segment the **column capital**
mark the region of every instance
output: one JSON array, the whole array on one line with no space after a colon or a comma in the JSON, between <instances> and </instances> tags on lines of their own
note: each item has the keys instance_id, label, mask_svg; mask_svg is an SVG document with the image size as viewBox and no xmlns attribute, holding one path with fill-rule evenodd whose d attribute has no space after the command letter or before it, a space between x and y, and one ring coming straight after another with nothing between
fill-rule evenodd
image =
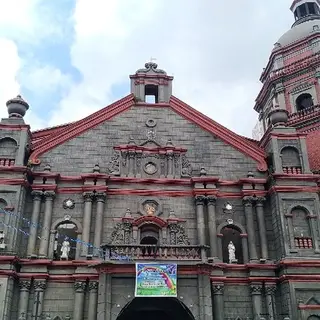
<instances>
[{"instance_id":1,"label":"column capital","mask_svg":"<svg viewBox=\"0 0 320 320\"><path fill-rule=\"evenodd\" d=\"M90 283L89 281L88 288L90 292L96 292L98 290L99 284L97 281L91 281Z\"/></svg>"},{"instance_id":2,"label":"column capital","mask_svg":"<svg viewBox=\"0 0 320 320\"><path fill-rule=\"evenodd\" d=\"M99 192L95 194L96 201L99 202L105 202L106 198L106 193L102 192Z\"/></svg>"},{"instance_id":3,"label":"column capital","mask_svg":"<svg viewBox=\"0 0 320 320\"><path fill-rule=\"evenodd\" d=\"M263 288L262 284L252 284L250 285L251 295L261 295L263 290Z\"/></svg>"},{"instance_id":4,"label":"column capital","mask_svg":"<svg viewBox=\"0 0 320 320\"><path fill-rule=\"evenodd\" d=\"M211 283L212 291L213 295L223 295L224 291L224 284Z\"/></svg>"},{"instance_id":5,"label":"column capital","mask_svg":"<svg viewBox=\"0 0 320 320\"><path fill-rule=\"evenodd\" d=\"M44 291L46 289L47 285L46 280L35 280L33 284L35 292L36 291Z\"/></svg>"},{"instance_id":6,"label":"column capital","mask_svg":"<svg viewBox=\"0 0 320 320\"><path fill-rule=\"evenodd\" d=\"M264 197L258 197L254 200L256 200L256 206L263 206L265 201L266 201L266 198Z\"/></svg>"},{"instance_id":7,"label":"column capital","mask_svg":"<svg viewBox=\"0 0 320 320\"><path fill-rule=\"evenodd\" d=\"M277 288L275 284L266 284L265 287L265 291L266 295L274 295L275 292Z\"/></svg>"},{"instance_id":8,"label":"column capital","mask_svg":"<svg viewBox=\"0 0 320 320\"><path fill-rule=\"evenodd\" d=\"M254 200L254 198L250 196L246 196L244 197L243 198L243 202L244 206L251 207L252 207Z\"/></svg>"},{"instance_id":9,"label":"column capital","mask_svg":"<svg viewBox=\"0 0 320 320\"><path fill-rule=\"evenodd\" d=\"M208 195L207 200L208 205L213 205L213 207L216 203L217 197L215 196L209 196Z\"/></svg>"},{"instance_id":10,"label":"column capital","mask_svg":"<svg viewBox=\"0 0 320 320\"><path fill-rule=\"evenodd\" d=\"M30 291L31 287L31 280L19 280L19 285L20 291Z\"/></svg>"},{"instance_id":11,"label":"column capital","mask_svg":"<svg viewBox=\"0 0 320 320\"><path fill-rule=\"evenodd\" d=\"M74 283L74 287L76 292L79 293L84 293L85 289L86 291L87 283L83 281L78 281Z\"/></svg>"},{"instance_id":12,"label":"column capital","mask_svg":"<svg viewBox=\"0 0 320 320\"><path fill-rule=\"evenodd\" d=\"M55 192L51 191L45 191L44 194L45 200L48 201L52 201L55 197Z\"/></svg>"},{"instance_id":13,"label":"column capital","mask_svg":"<svg viewBox=\"0 0 320 320\"><path fill-rule=\"evenodd\" d=\"M206 198L205 196L199 195L195 197L195 202L197 206L200 205L204 205Z\"/></svg>"},{"instance_id":14,"label":"column capital","mask_svg":"<svg viewBox=\"0 0 320 320\"><path fill-rule=\"evenodd\" d=\"M41 200L43 195L43 192L42 191L34 190L31 192L31 195L34 201L35 200Z\"/></svg>"},{"instance_id":15,"label":"column capital","mask_svg":"<svg viewBox=\"0 0 320 320\"><path fill-rule=\"evenodd\" d=\"M83 195L84 201L87 202L92 202L94 197L94 196L93 192L84 192Z\"/></svg>"}]
</instances>

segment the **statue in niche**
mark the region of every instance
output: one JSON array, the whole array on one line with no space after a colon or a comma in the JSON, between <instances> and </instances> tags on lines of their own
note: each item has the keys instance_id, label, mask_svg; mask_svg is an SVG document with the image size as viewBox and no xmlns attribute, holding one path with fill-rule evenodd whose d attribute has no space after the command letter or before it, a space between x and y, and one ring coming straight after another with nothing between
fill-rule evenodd
<instances>
[{"instance_id":1,"label":"statue in niche","mask_svg":"<svg viewBox=\"0 0 320 320\"><path fill-rule=\"evenodd\" d=\"M70 251L70 243L66 237L62 244L61 249L61 259L66 260L68 260Z\"/></svg>"},{"instance_id":2,"label":"statue in niche","mask_svg":"<svg viewBox=\"0 0 320 320\"><path fill-rule=\"evenodd\" d=\"M236 260L235 253L236 250L234 245L232 241L230 241L228 245L229 261L229 263L233 263Z\"/></svg>"},{"instance_id":3,"label":"statue in niche","mask_svg":"<svg viewBox=\"0 0 320 320\"><path fill-rule=\"evenodd\" d=\"M149 203L147 203L146 205L145 203L144 209L148 216L154 216L154 215L156 211L156 210L155 206Z\"/></svg>"}]
</instances>

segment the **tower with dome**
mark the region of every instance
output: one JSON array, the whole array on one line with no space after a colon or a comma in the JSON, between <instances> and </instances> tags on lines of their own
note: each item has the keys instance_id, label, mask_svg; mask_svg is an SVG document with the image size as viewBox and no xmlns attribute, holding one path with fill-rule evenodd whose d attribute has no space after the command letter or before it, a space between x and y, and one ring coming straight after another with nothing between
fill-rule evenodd
<instances>
[{"instance_id":1,"label":"tower with dome","mask_svg":"<svg viewBox=\"0 0 320 320\"><path fill-rule=\"evenodd\" d=\"M0 121L0 320L7 320L196 320L320 320L320 314L320 173L320 86L320 0L295 0L291 7L295 20L291 28L276 43L260 78L263 84L254 106L258 114L261 130L259 139L246 138L229 130L174 96L174 79L151 61L130 76L130 94L81 120L33 132L23 118L31 107L20 95L7 102L8 116Z\"/></svg>"}]
</instances>

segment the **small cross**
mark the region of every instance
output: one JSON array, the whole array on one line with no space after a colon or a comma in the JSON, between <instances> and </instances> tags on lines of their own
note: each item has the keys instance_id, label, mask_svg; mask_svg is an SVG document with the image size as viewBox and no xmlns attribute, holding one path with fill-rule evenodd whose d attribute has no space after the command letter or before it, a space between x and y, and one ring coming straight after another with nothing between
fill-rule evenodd
<instances>
[{"instance_id":1,"label":"small cross","mask_svg":"<svg viewBox=\"0 0 320 320\"><path fill-rule=\"evenodd\" d=\"M158 59L151 57L150 60L150 62L156 61Z\"/></svg>"}]
</instances>

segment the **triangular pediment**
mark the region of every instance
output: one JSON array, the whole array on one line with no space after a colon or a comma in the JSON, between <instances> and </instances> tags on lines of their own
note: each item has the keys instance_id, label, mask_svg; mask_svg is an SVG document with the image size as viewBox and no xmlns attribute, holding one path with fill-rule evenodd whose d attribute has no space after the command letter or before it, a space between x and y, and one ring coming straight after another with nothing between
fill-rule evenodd
<instances>
[{"instance_id":1,"label":"triangular pediment","mask_svg":"<svg viewBox=\"0 0 320 320\"><path fill-rule=\"evenodd\" d=\"M32 152L30 159L30 164L40 164L39 157L43 154L61 144L78 136L102 123L112 119L114 117L126 111L135 105L140 106L145 106L145 103L136 103L134 96L132 94L95 113L82 120L78 121L54 131L44 139L38 140L33 143ZM256 141L240 136L199 112L175 97L171 96L170 102L163 107L171 108L176 113L202 129L208 132L257 162L257 167L259 171L266 171L267 167L264 150L258 146ZM160 145L153 139L148 139L141 144L142 147L158 148Z\"/></svg>"}]
</instances>

